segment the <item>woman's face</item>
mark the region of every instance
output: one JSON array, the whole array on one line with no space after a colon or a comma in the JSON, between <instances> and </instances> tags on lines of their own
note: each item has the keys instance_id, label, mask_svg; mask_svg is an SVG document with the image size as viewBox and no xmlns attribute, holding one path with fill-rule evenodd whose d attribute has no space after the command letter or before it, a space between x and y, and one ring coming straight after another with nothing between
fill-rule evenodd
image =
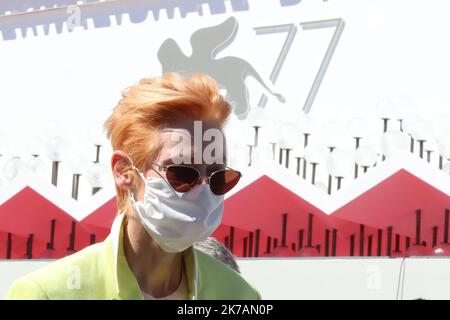
<instances>
[{"instance_id":1,"label":"woman's face","mask_svg":"<svg viewBox=\"0 0 450 320\"><path fill-rule=\"evenodd\" d=\"M226 165L226 145L225 138L222 131L217 126L199 121L194 123L186 122L179 125L161 130L159 134L160 150L155 160L148 162L144 173L145 177L153 177L166 179L166 173L161 167L180 164L195 167L200 173L200 179L199 183L206 183L204 178L210 176L213 172L224 169ZM134 193L139 201L143 201L145 186L141 178Z\"/></svg>"}]
</instances>

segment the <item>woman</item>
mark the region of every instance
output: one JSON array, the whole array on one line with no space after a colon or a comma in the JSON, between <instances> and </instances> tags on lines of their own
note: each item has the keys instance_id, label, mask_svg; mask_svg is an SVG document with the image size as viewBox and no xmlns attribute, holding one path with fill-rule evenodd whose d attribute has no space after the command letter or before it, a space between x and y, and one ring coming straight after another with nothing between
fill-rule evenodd
<instances>
[{"instance_id":1,"label":"woman","mask_svg":"<svg viewBox=\"0 0 450 320\"><path fill-rule=\"evenodd\" d=\"M116 188L119 213L106 240L53 263L16 281L6 297L12 299L260 299L260 294L236 272L221 262L193 248L194 243L207 238L219 226L222 216L224 194L237 184L241 174L226 166L226 151L222 128L232 109L219 93L215 81L208 76L197 74L187 77L171 73L158 78L143 79L123 92L120 102L104 125L114 150L111 162Z\"/></svg>"}]
</instances>

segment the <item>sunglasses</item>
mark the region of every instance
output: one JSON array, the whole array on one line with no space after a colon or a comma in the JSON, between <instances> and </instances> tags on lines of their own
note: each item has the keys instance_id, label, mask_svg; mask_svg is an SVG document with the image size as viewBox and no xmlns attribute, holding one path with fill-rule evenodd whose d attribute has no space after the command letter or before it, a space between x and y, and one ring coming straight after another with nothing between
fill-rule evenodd
<instances>
[{"instance_id":1,"label":"sunglasses","mask_svg":"<svg viewBox=\"0 0 450 320\"><path fill-rule=\"evenodd\" d=\"M165 166L152 163L161 171L165 172L167 180L165 179L175 191L183 193L189 191L197 184L200 179L201 174L196 168L185 165L171 165ZM212 192L216 195L223 195L232 189L239 181L242 176L241 172L226 167L225 169L219 170L212 173L206 178Z\"/></svg>"}]
</instances>

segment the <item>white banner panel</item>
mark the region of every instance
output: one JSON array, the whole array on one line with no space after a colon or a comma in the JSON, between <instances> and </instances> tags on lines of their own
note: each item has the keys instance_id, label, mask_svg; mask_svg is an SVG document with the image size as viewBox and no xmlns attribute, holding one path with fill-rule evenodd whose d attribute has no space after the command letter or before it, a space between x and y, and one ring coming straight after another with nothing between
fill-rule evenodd
<instances>
[{"instance_id":1,"label":"white banner panel","mask_svg":"<svg viewBox=\"0 0 450 320\"><path fill-rule=\"evenodd\" d=\"M257 259L237 259L243 276L261 292L263 299L410 299L450 299L450 275L448 271L450 267L450 258L416 258L396 259L381 258L305 259ZM28 260L5 261L0 262L0 297L4 297L9 287L14 280L23 275L47 264L50 261Z\"/></svg>"}]
</instances>

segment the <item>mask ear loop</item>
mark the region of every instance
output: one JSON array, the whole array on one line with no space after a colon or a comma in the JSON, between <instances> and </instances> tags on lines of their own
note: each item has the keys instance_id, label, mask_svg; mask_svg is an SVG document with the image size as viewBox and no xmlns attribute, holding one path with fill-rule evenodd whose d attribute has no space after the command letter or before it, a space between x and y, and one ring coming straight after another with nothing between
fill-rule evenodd
<instances>
[{"instance_id":1,"label":"mask ear loop","mask_svg":"<svg viewBox=\"0 0 450 320\"><path fill-rule=\"evenodd\" d=\"M145 184L146 180L146 178L143 172L135 166L132 160L128 157L128 161L129 160L131 164L131 168L135 170L136 170L136 171L139 175Z\"/></svg>"},{"instance_id":2,"label":"mask ear loop","mask_svg":"<svg viewBox=\"0 0 450 320\"><path fill-rule=\"evenodd\" d=\"M142 180L143 180L145 186L146 180L145 176L141 170L136 167L130 157L127 156L128 161L131 163L131 168L136 171ZM137 202L137 200L134 195L131 191L131 189L129 189L128 192L129 196L133 201Z\"/></svg>"}]
</instances>

